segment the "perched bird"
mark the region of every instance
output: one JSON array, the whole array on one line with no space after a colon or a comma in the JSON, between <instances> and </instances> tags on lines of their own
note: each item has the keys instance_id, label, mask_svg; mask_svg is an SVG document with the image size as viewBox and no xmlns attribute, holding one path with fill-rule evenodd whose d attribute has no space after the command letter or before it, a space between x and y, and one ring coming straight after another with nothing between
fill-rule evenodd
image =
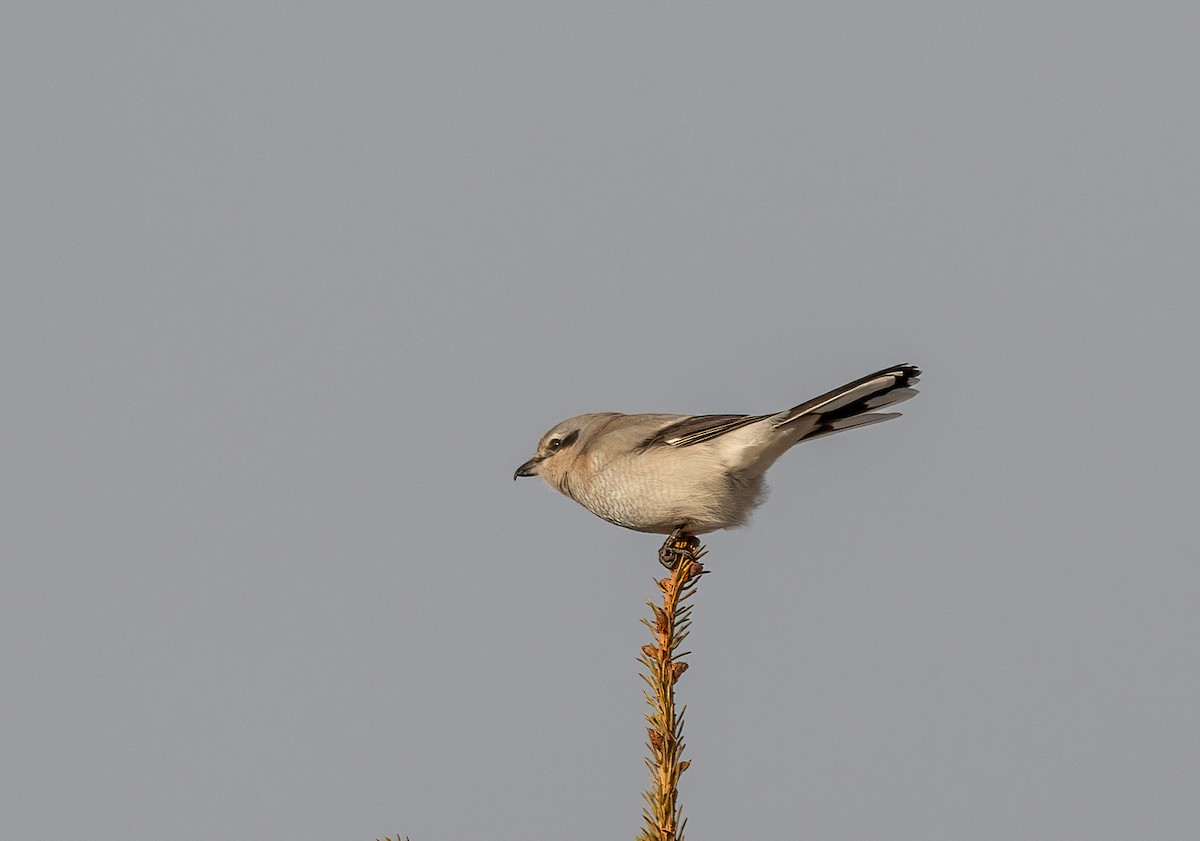
<instances>
[{"instance_id":1,"label":"perched bird","mask_svg":"<svg viewBox=\"0 0 1200 841\"><path fill-rule=\"evenodd\" d=\"M802 441L898 417L898 412L878 413L874 411L914 397L920 370L910 365L897 365L869 375L780 413L760 415L704 415L593 413L572 417L557 424L540 439L535 455L515 470L514 478L540 475L551 486L611 523L639 531L672 535L668 540L741 525L765 495L764 472L788 449Z\"/></svg>"}]
</instances>

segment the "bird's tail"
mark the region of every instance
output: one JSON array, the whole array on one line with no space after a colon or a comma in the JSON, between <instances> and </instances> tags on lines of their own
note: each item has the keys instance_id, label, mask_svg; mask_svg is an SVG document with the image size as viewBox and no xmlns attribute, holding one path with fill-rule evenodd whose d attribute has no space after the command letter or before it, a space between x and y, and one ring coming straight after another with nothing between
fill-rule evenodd
<instances>
[{"instance_id":1,"label":"bird's tail","mask_svg":"<svg viewBox=\"0 0 1200 841\"><path fill-rule=\"evenodd\" d=\"M808 440L848 429L888 420L899 416L899 412L877 413L873 411L908 400L919 392L911 386L917 382L922 371L912 365L897 365L882 370L845 385L774 416L771 420L775 427L793 426L805 430L796 440Z\"/></svg>"}]
</instances>

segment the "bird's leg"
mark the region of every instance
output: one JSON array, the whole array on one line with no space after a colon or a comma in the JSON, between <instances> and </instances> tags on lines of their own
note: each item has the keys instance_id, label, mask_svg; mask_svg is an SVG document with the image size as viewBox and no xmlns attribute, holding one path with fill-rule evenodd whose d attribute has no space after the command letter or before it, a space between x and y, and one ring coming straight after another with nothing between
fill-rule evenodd
<instances>
[{"instance_id":1,"label":"bird's leg","mask_svg":"<svg viewBox=\"0 0 1200 841\"><path fill-rule=\"evenodd\" d=\"M666 539L659 552L659 559L661 564L668 569L674 569L685 557L694 555L701 545L697 537L684 531L683 525L673 530Z\"/></svg>"}]
</instances>

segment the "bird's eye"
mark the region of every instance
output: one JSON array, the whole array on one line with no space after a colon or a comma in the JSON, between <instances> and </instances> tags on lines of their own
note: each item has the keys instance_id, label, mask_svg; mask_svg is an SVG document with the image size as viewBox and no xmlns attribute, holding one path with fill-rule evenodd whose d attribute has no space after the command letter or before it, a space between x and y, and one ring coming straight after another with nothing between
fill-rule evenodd
<instances>
[{"instance_id":1,"label":"bird's eye","mask_svg":"<svg viewBox=\"0 0 1200 841\"><path fill-rule=\"evenodd\" d=\"M574 430L562 437L556 437L552 438L546 442L546 450L552 453L557 451L565 447L568 447L575 443L579 435L579 430Z\"/></svg>"}]
</instances>

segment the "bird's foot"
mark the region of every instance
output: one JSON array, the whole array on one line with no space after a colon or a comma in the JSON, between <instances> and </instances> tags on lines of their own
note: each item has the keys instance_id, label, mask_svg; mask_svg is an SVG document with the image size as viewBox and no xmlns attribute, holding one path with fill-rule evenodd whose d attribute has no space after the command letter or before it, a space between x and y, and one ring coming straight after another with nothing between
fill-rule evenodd
<instances>
[{"instance_id":1,"label":"bird's foot","mask_svg":"<svg viewBox=\"0 0 1200 841\"><path fill-rule=\"evenodd\" d=\"M701 545L700 540L695 536L684 531L681 526L670 533L659 551L659 561L665 568L673 570L686 558L696 559L696 554Z\"/></svg>"}]
</instances>

